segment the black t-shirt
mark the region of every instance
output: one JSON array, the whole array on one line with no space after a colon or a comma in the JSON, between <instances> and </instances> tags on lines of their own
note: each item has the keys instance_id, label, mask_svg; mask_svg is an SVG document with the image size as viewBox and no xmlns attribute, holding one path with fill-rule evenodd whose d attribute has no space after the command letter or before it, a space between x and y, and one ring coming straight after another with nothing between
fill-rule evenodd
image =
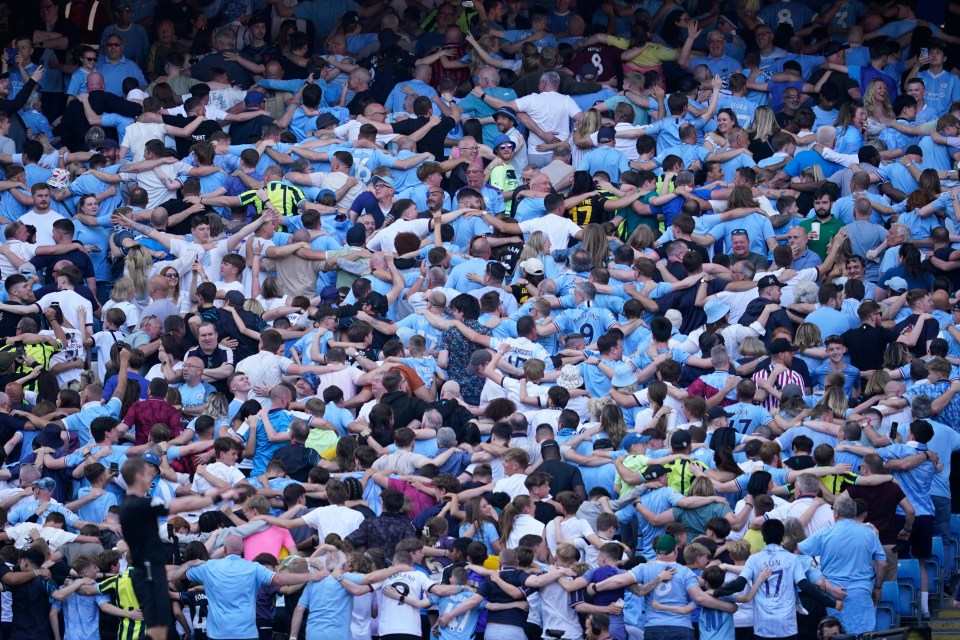
<instances>
[{"instance_id":1,"label":"black t-shirt","mask_svg":"<svg viewBox=\"0 0 960 640\"><path fill-rule=\"evenodd\" d=\"M223 131L215 120L205 120L199 125L189 137L174 137L178 156L182 158L189 154L191 146L196 143L209 141L210 137L213 133ZM173 115L164 115L162 117L165 124L183 128L192 123L195 117L188 117Z\"/></svg>"},{"instance_id":2,"label":"black t-shirt","mask_svg":"<svg viewBox=\"0 0 960 640\"><path fill-rule=\"evenodd\" d=\"M580 470L576 467L561 460L549 460L541 463L537 470L547 473L551 476L550 487L551 495L555 496L564 491L573 491L575 487L584 485Z\"/></svg>"},{"instance_id":3,"label":"black t-shirt","mask_svg":"<svg viewBox=\"0 0 960 640\"><path fill-rule=\"evenodd\" d=\"M919 314L912 314L896 325L895 330L898 336L910 334L913 331L921 330L921 334L917 341L915 346L910 348L910 352L917 358L923 358L927 353L927 342L934 339L939 335L939 324L934 318L930 318L925 321L921 327L916 327L916 323L919 318Z\"/></svg>"},{"instance_id":4,"label":"black t-shirt","mask_svg":"<svg viewBox=\"0 0 960 640\"><path fill-rule=\"evenodd\" d=\"M48 640L51 634L49 621L50 605L50 596L57 587L49 578L37 577L21 585L13 587L5 585L5 589L12 594L12 603L11 607L12 617L10 632L10 637L19 640ZM5 563L0 562L0 576L4 575L10 571Z\"/></svg>"},{"instance_id":5,"label":"black t-shirt","mask_svg":"<svg viewBox=\"0 0 960 640\"><path fill-rule=\"evenodd\" d=\"M84 280L97 277L91 260L87 254L78 249L59 255L44 256L38 255L33 257L30 261L36 268L39 273L43 273L60 261L65 260L69 261L79 268ZM47 272L42 279L45 284L52 284L54 280L51 273Z\"/></svg>"},{"instance_id":6,"label":"black t-shirt","mask_svg":"<svg viewBox=\"0 0 960 640\"><path fill-rule=\"evenodd\" d=\"M0 311L0 336L5 337L11 337L16 335L16 329L18 324L21 319L26 317L33 319L40 327L40 316L36 314L21 315L7 312ZM14 305L19 304L22 306L33 306L34 302L29 305L23 305L14 301L10 301L6 304Z\"/></svg>"},{"instance_id":7,"label":"black t-shirt","mask_svg":"<svg viewBox=\"0 0 960 640\"><path fill-rule=\"evenodd\" d=\"M194 205L183 200L177 199L171 199L164 202L160 205L167 213L169 218L180 213ZM200 215L205 215L201 212L190 216L174 225L169 225L167 229L168 233L176 235L186 235L192 233L191 225L194 217Z\"/></svg>"},{"instance_id":8,"label":"black t-shirt","mask_svg":"<svg viewBox=\"0 0 960 640\"><path fill-rule=\"evenodd\" d=\"M138 568L143 568L145 562L150 562L153 566L162 567L169 556L169 550L160 538L157 518L168 515L170 509L158 498L139 497L128 493L121 502L119 516L125 539L129 546L131 565Z\"/></svg>"},{"instance_id":9,"label":"black t-shirt","mask_svg":"<svg viewBox=\"0 0 960 640\"><path fill-rule=\"evenodd\" d=\"M511 608L498 611L488 611L487 624L504 624L523 628L527 618L527 612L518 608ZM507 594L491 580L487 579L480 586L478 593L484 597L487 602L507 604L516 600ZM518 569L509 567L501 567L499 577L505 582L521 589L525 594L536 590L525 587L524 583L529 575Z\"/></svg>"},{"instance_id":10,"label":"black t-shirt","mask_svg":"<svg viewBox=\"0 0 960 640\"><path fill-rule=\"evenodd\" d=\"M781 327L786 327L793 330L793 325L785 310L779 309L769 315L765 328L764 342L769 345L771 335L774 329ZM744 313L741 317L739 322L741 325L748 326L757 319L763 313L764 307L773 301L763 298L756 298L748 304Z\"/></svg>"},{"instance_id":11,"label":"black t-shirt","mask_svg":"<svg viewBox=\"0 0 960 640\"><path fill-rule=\"evenodd\" d=\"M416 56L396 48L386 52L378 52L368 57L358 61L358 65L369 70L371 74L370 92L375 100L380 103L384 103L392 90L398 83L409 79L416 62Z\"/></svg>"},{"instance_id":12,"label":"black t-shirt","mask_svg":"<svg viewBox=\"0 0 960 640\"><path fill-rule=\"evenodd\" d=\"M874 327L864 324L857 328L846 331L842 336L850 358L851 364L862 371L879 369L883 367L883 356L889 344L896 340L898 335L896 331L883 327Z\"/></svg>"},{"instance_id":13,"label":"black t-shirt","mask_svg":"<svg viewBox=\"0 0 960 640\"><path fill-rule=\"evenodd\" d=\"M896 510L899 503L905 496L901 487L893 481L875 486L853 486L846 488L851 498L858 499L864 499L870 507L865 521L877 527L881 544L886 545L894 545L898 543L897 537L900 528L897 523Z\"/></svg>"},{"instance_id":14,"label":"black t-shirt","mask_svg":"<svg viewBox=\"0 0 960 640\"><path fill-rule=\"evenodd\" d=\"M681 290L676 290L658 299L659 310L661 314L670 309L679 310L684 316L679 330L682 334L686 335L706 323L706 315L701 307L697 307L695 303L698 290L698 285ZM724 289L728 282L716 279L707 282L707 295L712 295Z\"/></svg>"},{"instance_id":15,"label":"black t-shirt","mask_svg":"<svg viewBox=\"0 0 960 640\"><path fill-rule=\"evenodd\" d=\"M417 153L432 153L438 162L446 158L444 142L449 132L456 126L457 122L452 118L444 116L439 123L428 132L417 144ZM411 135L422 127L429 118L417 117L397 122L392 125L393 132L404 135Z\"/></svg>"},{"instance_id":16,"label":"black t-shirt","mask_svg":"<svg viewBox=\"0 0 960 640\"><path fill-rule=\"evenodd\" d=\"M185 591L178 594L180 604L189 609L193 638L196 640L205 640L209 637L206 634L206 627L208 615L208 605L207 598L204 592L190 591Z\"/></svg>"},{"instance_id":17,"label":"black t-shirt","mask_svg":"<svg viewBox=\"0 0 960 640\"><path fill-rule=\"evenodd\" d=\"M960 289L960 270L956 269L948 271L943 271L939 269L933 268L934 275L938 277L942 276L948 278L951 284L951 290L955 291ZM949 261L953 249L949 246L937 249L933 252L934 256L945 261Z\"/></svg>"},{"instance_id":18,"label":"black t-shirt","mask_svg":"<svg viewBox=\"0 0 960 640\"><path fill-rule=\"evenodd\" d=\"M535 504L535 509L534 518L538 521L546 525L550 524L559 514L555 507L546 501L537 501Z\"/></svg>"},{"instance_id":19,"label":"black t-shirt","mask_svg":"<svg viewBox=\"0 0 960 640\"><path fill-rule=\"evenodd\" d=\"M234 352L235 361L239 362L245 358L257 353L259 341L244 334L241 334L230 312L222 309L218 309L219 320L217 324L221 338L228 336L237 339L238 345ZM266 330L268 326L260 316L244 309L237 308L237 312L247 328L259 332Z\"/></svg>"}]
</instances>

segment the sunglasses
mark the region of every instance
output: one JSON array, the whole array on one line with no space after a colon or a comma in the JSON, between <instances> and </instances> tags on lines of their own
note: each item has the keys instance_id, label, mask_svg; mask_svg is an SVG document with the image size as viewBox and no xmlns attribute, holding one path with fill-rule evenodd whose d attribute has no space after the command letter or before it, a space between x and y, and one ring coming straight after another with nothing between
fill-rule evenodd
<instances>
[{"instance_id":1,"label":"sunglasses","mask_svg":"<svg viewBox=\"0 0 960 640\"><path fill-rule=\"evenodd\" d=\"M84 57L82 60L86 62L96 62L97 58L95 57Z\"/></svg>"}]
</instances>

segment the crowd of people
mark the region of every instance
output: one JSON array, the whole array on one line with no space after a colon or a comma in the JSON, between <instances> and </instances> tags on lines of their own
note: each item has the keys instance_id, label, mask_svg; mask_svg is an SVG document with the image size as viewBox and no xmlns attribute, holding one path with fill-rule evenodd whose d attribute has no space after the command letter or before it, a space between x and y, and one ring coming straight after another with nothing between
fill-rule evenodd
<instances>
[{"instance_id":1,"label":"crowd of people","mask_svg":"<svg viewBox=\"0 0 960 640\"><path fill-rule=\"evenodd\" d=\"M598 2L511 0L38 0L7 16L14 33L0 60L0 554L0 631L4 640L164 639L613 640L809 639L874 631L884 583L896 580L901 558L939 562L942 580L921 572L916 621L953 585L951 533L951 456L960 451L960 75L960 3L907 0L609 0Z\"/></svg>"}]
</instances>

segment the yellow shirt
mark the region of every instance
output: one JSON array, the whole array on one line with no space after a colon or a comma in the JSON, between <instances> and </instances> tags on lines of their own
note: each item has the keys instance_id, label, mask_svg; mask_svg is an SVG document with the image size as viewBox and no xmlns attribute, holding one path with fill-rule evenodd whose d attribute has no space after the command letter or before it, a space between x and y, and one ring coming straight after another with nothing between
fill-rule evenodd
<instances>
[{"instance_id":1,"label":"yellow shirt","mask_svg":"<svg viewBox=\"0 0 960 640\"><path fill-rule=\"evenodd\" d=\"M665 61L675 61L678 57L678 50L654 43L648 43L641 51L638 55L626 62L639 67L652 67L659 66ZM610 45L621 49L625 51L630 48L628 39L616 37L608 37L607 41Z\"/></svg>"},{"instance_id":2,"label":"yellow shirt","mask_svg":"<svg viewBox=\"0 0 960 640\"><path fill-rule=\"evenodd\" d=\"M757 529L749 529L744 535L743 539L749 542L751 547L751 553L757 553L760 551L766 546L762 537L761 531Z\"/></svg>"}]
</instances>

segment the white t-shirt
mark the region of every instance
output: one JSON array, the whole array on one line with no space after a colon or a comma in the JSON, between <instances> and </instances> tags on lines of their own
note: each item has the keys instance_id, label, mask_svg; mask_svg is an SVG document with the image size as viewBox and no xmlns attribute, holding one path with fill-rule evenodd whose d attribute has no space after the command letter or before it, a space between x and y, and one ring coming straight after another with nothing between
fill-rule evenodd
<instances>
[{"instance_id":1,"label":"white t-shirt","mask_svg":"<svg viewBox=\"0 0 960 640\"><path fill-rule=\"evenodd\" d=\"M380 636L396 634L420 636L421 627L421 617L419 609L406 603L401 604L399 601L384 597L379 604L380 612L377 618L378 622L378 631ZM429 590L435 584L423 573L416 570L398 572L383 582L383 586L390 586L397 587L402 584L406 587L407 597L419 599L425 598ZM399 590L403 593L403 587Z\"/></svg>"},{"instance_id":2,"label":"white t-shirt","mask_svg":"<svg viewBox=\"0 0 960 640\"><path fill-rule=\"evenodd\" d=\"M341 140L355 141L359 138L359 133L362 123L356 120L351 120L344 124L339 126L334 129L334 135ZM399 136L399 134L392 134L377 134L376 139L378 145L383 146L387 145Z\"/></svg>"},{"instance_id":3,"label":"white t-shirt","mask_svg":"<svg viewBox=\"0 0 960 640\"><path fill-rule=\"evenodd\" d=\"M490 348L496 350L503 344L510 345L510 350L502 357L510 365L522 369L527 360L532 359L538 359L546 363L550 363L550 354L543 346L524 337L519 337L515 338L490 338ZM528 395L532 395L528 390Z\"/></svg>"},{"instance_id":4,"label":"white t-shirt","mask_svg":"<svg viewBox=\"0 0 960 640\"><path fill-rule=\"evenodd\" d=\"M79 535L52 527L43 527L35 523L29 522L25 522L9 527L3 531L14 540L14 547L21 550L28 548L34 540L31 534L32 531L39 530L41 537L45 540L52 551L56 551L64 545L75 540Z\"/></svg>"},{"instance_id":5,"label":"white t-shirt","mask_svg":"<svg viewBox=\"0 0 960 640\"><path fill-rule=\"evenodd\" d=\"M235 466L229 466L221 462L215 462L206 466L207 472L216 477L231 484L231 486L236 486L238 482L243 481L245 477L241 471ZM192 487L193 492L201 495L215 487L199 474L195 474L194 481Z\"/></svg>"},{"instance_id":6,"label":"white t-shirt","mask_svg":"<svg viewBox=\"0 0 960 640\"><path fill-rule=\"evenodd\" d=\"M120 146L129 149L132 155L132 162L141 162L144 158L144 152L145 144L151 140L164 140L166 136L165 124L159 123L136 122L126 128L123 139Z\"/></svg>"},{"instance_id":7,"label":"white t-shirt","mask_svg":"<svg viewBox=\"0 0 960 640\"><path fill-rule=\"evenodd\" d=\"M512 315L519 311L519 306L515 297L509 292L499 287L486 286L467 292L472 296L479 300L483 295L491 291L496 292L500 298L500 303L507 315Z\"/></svg>"},{"instance_id":8,"label":"white t-shirt","mask_svg":"<svg viewBox=\"0 0 960 640\"><path fill-rule=\"evenodd\" d=\"M45 213L41 214L32 209L20 218L18 221L26 225L33 225L36 229L36 245L41 246L53 245L54 241L52 236L53 224L57 221L65 218L60 214L53 210L49 210Z\"/></svg>"},{"instance_id":9,"label":"white t-shirt","mask_svg":"<svg viewBox=\"0 0 960 640\"><path fill-rule=\"evenodd\" d=\"M341 389L344 395L344 401L352 399L356 394L356 382L364 373L356 367L352 366L348 366L342 370L323 374L319 376L320 382L318 386L318 395L322 396L323 390L331 386L335 386Z\"/></svg>"},{"instance_id":10,"label":"white t-shirt","mask_svg":"<svg viewBox=\"0 0 960 640\"><path fill-rule=\"evenodd\" d=\"M10 250L22 260L29 261L36 255L38 245L15 240L8 240L7 244ZM8 258L4 254L0 254L0 275L4 280L11 275L18 273L18 269L14 267Z\"/></svg>"},{"instance_id":11,"label":"white t-shirt","mask_svg":"<svg viewBox=\"0 0 960 640\"><path fill-rule=\"evenodd\" d=\"M91 303L84 297L72 290L53 291L43 296L37 303L43 311L51 307L54 303L58 303L65 319L72 327L80 329L78 309L82 307L85 311L86 324L92 325L93 321L93 312Z\"/></svg>"},{"instance_id":12,"label":"white t-shirt","mask_svg":"<svg viewBox=\"0 0 960 640\"><path fill-rule=\"evenodd\" d=\"M812 498L797 498L793 502L782 504L766 514L766 518L785 521L789 518L798 518L809 508ZM823 503L814 513L808 524L804 528L808 537L818 531L834 524L835 520L831 506Z\"/></svg>"},{"instance_id":13,"label":"white t-shirt","mask_svg":"<svg viewBox=\"0 0 960 640\"><path fill-rule=\"evenodd\" d=\"M558 140L566 140L570 135L570 120L583 111L570 96L554 92L546 93L535 93L519 98L515 102L518 111L526 112L542 130L548 132L556 132ZM530 132L528 143L531 150L530 156L538 145L544 142L536 133Z\"/></svg>"},{"instance_id":14,"label":"white t-shirt","mask_svg":"<svg viewBox=\"0 0 960 640\"><path fill-rule=\"evenodd\" d=\"M294 362L290 359L279 355L261 351L240 361L236 366L236 371L244 373L249 377L252 387L262 386L273 387L280 383L285 372ZM266 408L269 404L269 398L256 395L251 392L250 398L258 401Z\"/></svg>"},{"instance_id":15,"label":"white t-shirt","mask_svg":"<svg viewBox=\"0 0 960 640\"><path fill-rule=\"evenodd\" d=\"M561 534L563 539L572 542L585 538L595 533L589 523L585 520L577 517L573 517L560 523ZM550 552L556 554L557 544L556 525L552 522L546 525L545 533L547 546L552 551Z\"/></svg>"},{"instance_id":16,"label":"white t-shirt","mask_svg":"<svg viewBox=\"0 0 960 640\"><path fill-rule=\"evenodd\" d=\"M517 496L522 495L529 495L529 491L525 486L525 482L527 478L526 474L519 473L511 476L507 476L496 482L494 488L494 492L502 492L508 494L511 500Z\"/></svg>"},{"instance_id":17,"label":"white t-shirt","mask_svg":"<svg viewBox=\"0 0 960 640\"><path fill-rule=\"evenodd\" d=\"M334 192L343 187L349 177L347 174L336 172L326 173L314 172L309 174L313 186L334 191ZM337 202L341 206L349 208L357 197L363 192L364 187L359 181L350 188L342 198Z\"/></svg>"},{"instance_id":18,"label":"white t-shirt","mask_svg":"<svg viewBox=\"0 0 960 640\"><path fill-rule=\"evenodd\" d=\"M568 218L552 214L548 214L539 218L524 221L519 223L522 232L528 236L536 231L542 231L550 240L551 246L557 249L567 249L569 239L574 237L582 231L581 227Z\"/></svg>"},{"instance_id":19,"label":"white t-shirt","mask_svg":"<svg viewBox=\"0 0 960 640\"><path fill-rule=\"evenodd\" d=\"M430 459L423 455L411 451L401 450L379 458L373 463L372 468L376 471L381 471L387 469L399 469L402 475L410 475L416 472L420 465L427 463Z\"/></svg>"},{"instance_id":20,"label":"white t-shirt","mask_svg":"<svg viewBox=\"0 0 960 640\"><path fill-rule=\"evenodd\" d=\"M544 534L544 525L532 516L527 514L521 514L515 519L513 528L506 542L506 548L513 549L519 546L519 542L524 536L529 534L543 536Z\"/></svg>"},{"instance_id":21,"label":"white t-shirt","mask_svg":"<svg viewBox=\"0 0 960 640\"><path fill-rule=\"evenodd\" d=\"M520 404L519 391L520 380L505 376L502 381L502 385L487 379L481 392L480 406L484 406L494 399L503 398L507 398L517 404ZM545 395L550 387L528 382L526 386L527 395L531 397L539 397Z\"/></svg>"},{"instance_id":22,"label":"white t-shirt","mask_svg":"<svg viewBox=\"0 0 960 640\"><path fill-rule=\"evenodd\" d=\"M157 174L153 170L136 173L120 173L121 178L126 181L134 181L148 193L147 209L155 208L168 200L176 198L177 189L170 190ZM182 162L160 165L159 170L167 179L177 179L179 175L185 174L195 167Z\"/></svg>"},{"instance_id":23,"label":"white t-shirt","mask_svg":"<svg viewBox=\"0 0 960 640\"><path fill-rule=\"evenodd\" d=\"M791 304L795 301L795 288L798 283L804 281L816 282L819 277L818 269L812 267L799 270L794 277L783 283L780 305L785 307ZM773 274L779 278L785 269L779 269L767 272L758 272L753 279L758 280L765 275Z\"/></svg>"},{"instance_id":24,"label":"white t-shirt","mask_svg":"<svg viewBox=\"0 0 960 640\"><path fill-rule=\"evenodd\" d=\"M94 344L98 355L95 365L95 370L102 384L105 380L106 370L106 364L109 360L110 350L114 344L121 341L124 337L124 333L120 331L115 331L103 330L93 335Z\"/></svg>"},{"instance_id":25,"label":"white t-shirt","mask_svg":"<svg viewBox=\"0 0 960 640\"><path fill-rule=\"evenodd\" d=\"M306 513L302 517L304 521L318 532L319 539L323 540L330 533L335 533L344 538L357 529L364 520L363 516L359 511L343 506L331 505L318 508Z\"/></svg>"},{"instance_id":26,"label":"white t-shirt","mask_svg":"<svg viewBox=\"0 0 960 640\"><path fill-rule=\"evenodd\" d=\"M120 329L121 333L125 336L135 331L139 325L140 315L140 310L134 303L127 301L117 302L111 299L106 302L102 308L102 315L104 318L108 310L117 307L125 314L125 323Z\"/></svg>"},{"instance_id":27,"label":"white t-shirt","mask_svg":"<svg viewBox=\"0 0 960 640\"><path fill-rule=\"evenodd\" d=\"M414 220L398 220L388 226L383 228L372 238L367 243L367 248L372 251L376 251L395 252L395 239L401 233L408 232L416 234L421 239L425 238L430 232L430 220L426 219L416 219Z\"/></svg>"}]
</instances>

